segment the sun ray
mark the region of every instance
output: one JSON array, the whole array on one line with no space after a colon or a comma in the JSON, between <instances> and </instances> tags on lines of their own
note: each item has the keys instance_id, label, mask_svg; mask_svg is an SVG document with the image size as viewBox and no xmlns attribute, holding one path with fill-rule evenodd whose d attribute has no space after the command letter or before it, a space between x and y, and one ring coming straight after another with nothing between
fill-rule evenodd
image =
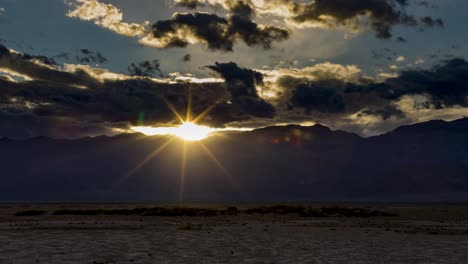
<instances>
[{"instance_id":1,"label":"sun ray","mask_svg":"<svg viewBox=\"0 0 468 264\"><path fill-rule=\"evenodd\" d=\"M238 190L240 190L241 189L239 184L238 184L234 178L222 164L210 150L202 141L198 142L204 151L207 155L222 172L226 177L229 181L232 186L233 186Z\"/></svg>"},{"instance_id":2,"label":"sun ray","mask_svg":"<svg viewBox=\"0 0 468 264\"><path fill-rule=\"evenodd\" d=\"M181 204L184 200L185 184L186 173L187 165L187 142L184 141L183 143L182 154L181 164L180 179L180 184L179 189L180 187L179 196L179 201Z\"/></svg>"},{"instance_id":3,"label":"sun ray","mask_svg":"<svg viewBox=\"0 0 468 264\"><path fill-rule=\"evenodd\" d=\"M181 123L184 123L185 121L181 115L179 114L175 108L166 98L162 97L162 98L166 104L177 118L178 118Z\"/></svg>"},{"instance_id":4,"label":"sun ray","mask_svg":"<svg viewBox=\"0 0 468 264\"><path fill-rule=\"evenodd\" d=\"M159 154L174 141L174 138L171 138L158 148L147 156L143 161L138 164L135 168L128 172L125 176L120 179L119 179L118 183L120 183L131 177L131 176L139 170L155 157Z\"/></svg>"},{"instance_id":5,"label":"sun ray","mask_svg":"<svg viewBox=\"0 0 468 264\"><path fill-rule=\"evenodd\" d=\"M186 121L184 122L190 122L191 120L191 115L192 99L192 91L190 87L188 89L188 100L186 112Z\"/></svg>"},{"instance_id":6,"label":"sun ray","mask_svg":"<svg viewBox=\"0 0 468 264\"><path fill-rule=\"evenodd\" d=\"M206 145L200 142L214 132L224 130L222 129L216 129L204 126L198 125L201 120L215 108L218 103L214 103L196 117L192 119L192 92L190 88L188 90L187 110L186 108L185 120L178 112L176 109L166 98L162 97L164 101L179 121L180 125L176 127L163 127L159 128L145 127L135 127L134 130L150 135L154 134L167 135L171 135L175 136L149 155L137 166L119 181L121 182L130 177L147 163L161 152L177 137L183 139L181 153L180 181L179 192L179 203L184 203L187 172L187 165L188 147L189 141L197 141L206 154L219 169L229 182L236 190L241 191L241 188L234 178Z\"/></svg>"},{"instance_id":7,"label":"sun ray","mask_svg":"<svg viewBox=\"0 0 468 264\"><path fill-rule=\"evenodd\" d=\"M194 119L190 122L196 123L200 122L202 119L214 109L215 106L216 108L217 103L215 103L213 104L200 114Z\"/></svg>"}]
</instances>

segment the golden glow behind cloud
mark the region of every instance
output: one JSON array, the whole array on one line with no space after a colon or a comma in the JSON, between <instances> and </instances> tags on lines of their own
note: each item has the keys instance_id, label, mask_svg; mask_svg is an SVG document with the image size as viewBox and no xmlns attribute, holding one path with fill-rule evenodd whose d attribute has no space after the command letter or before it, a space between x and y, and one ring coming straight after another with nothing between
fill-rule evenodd
<instances>
[{"instance_id":1,"label":"golden glow behind cloud","mask_svg":"<svg viewBox=\"0 0 468 264\"><path fill-rule=\"evenodd\" d=\"M216 132L239 131L250 131L254 129L246 128L211 128L207 126L198 125L194 123L190 122L185 122L179 126L167 127L158 127L140 126L132 127L132 131L142 133L149 136L162 135L166 135L175 136L187 141L199 141L207 138L211 136Z\"/></svg>"},{"instance_id":2,"label":"golden glow behind cloud","mask_svg":"<svg viewBox=\"0 0 468 264\"><path fill-rule=\"evenodd\" d=\"M151 136L158 135L169 135L176 136L184 140L189 141L197 141L202 140L208 137L212 133L216 131L216 129L210 128L206 126L202 126L189 122L185 122L179 126L175 127L133 127L132 129L137 132L143 133L143 134Z\"/></svg>"}]
</instances>

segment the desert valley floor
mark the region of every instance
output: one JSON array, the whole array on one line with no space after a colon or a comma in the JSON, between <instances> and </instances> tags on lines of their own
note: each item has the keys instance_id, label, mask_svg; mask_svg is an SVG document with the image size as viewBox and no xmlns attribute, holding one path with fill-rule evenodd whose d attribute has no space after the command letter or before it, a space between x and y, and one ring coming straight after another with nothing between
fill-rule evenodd
<instances>
[{"instance_id":1,"label":"desert valley floor","mask_svg":"<svg viewBox=\"0 0 468 264\"><path fill-rule=\"evenodd\" d=\"M346 217L342 216L308 217L284 213L244 214L213 216L177 216L173 217L108 214L85 215L59 214L58 210L116 209L150 207L154 205L88 204L84 205L46 204L0 204L0 264L33 263L195 263L455 263L466 263L468 256L468 205L374 205L370 206L352 205L361 208L376 208L396 215L369 217ZM33 215L40 210L44 213ZM324 205L311 205L318 208Z\"/></svg>"}]
</instances>

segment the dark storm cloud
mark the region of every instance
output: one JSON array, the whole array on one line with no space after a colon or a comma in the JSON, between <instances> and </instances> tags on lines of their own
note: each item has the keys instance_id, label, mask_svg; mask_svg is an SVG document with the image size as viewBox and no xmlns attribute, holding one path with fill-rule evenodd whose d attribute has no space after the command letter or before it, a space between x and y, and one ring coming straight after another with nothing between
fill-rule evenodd
<instances>
[{"instance_id":1,"label":"dark storm cloud","mask_svg":"<svg viewBox=\"0 0 468 264\"><path fill-rule=\"evenodd\" d=\"M429 70L410 70L402 71L398 77L388 79L384 82L380 83L373 83L365 85L349 85L346 90L347 93L373 93L386 100L395 100L400 98L405 95L429 95L434 106L439 109L456 105L466 107L468 106L468 62L463 59L455 58L436 66Z\"/></svg>"},{"instance_id":2,"label":"dark storm cloud","mask_svg":"<svg viewBox=\"0 0 468 264\"><path fill-rule=\"evenodd\" d=\"M81 89L61 83L59 84L40 81L18 82L2 82L3 94L7 100L15 100L10 102L11 107L28 108L23 105L29 105L32 112L39 116L54 116L75 118L88 117L106 120L115 122L120 121L132 122L132 119L136 119L139 111L149 110L153 111L160 110L161 115L168 114L164 107L164 103L160 97L160 92L152 91L149 87L145 87L140 84L141 88L137 91L133 90L131 84L127 83L125 86L118 82L112 82L86 89Z\"/></svg>"},{"instance_id":3,"label":"dark storm cloud","mask_svg":"<svg viewBox=\"0 0 468 264\"><path fill-rule=\"evenodd\" d=\"M401 24L402 25L413 26L417 24L416 19L412 16L407 14L404 9L408 1L378 0L379 1L359 0L355 1L341 0L336 0L332 1L326 0L318 0L306 5L297 5L293 19L296 23L312 22L327 23L321 16L325 15L333 17L339 24L352 27L359 27L360 22L355 20L360 16L368 14L370 26L378 38L387 39L392 37L391 31L393 26Z\"/></svg>"},{"instance_id":4,"label":"dark storm cloud","mask_svg":"<svg viewBox=\"0 0 468 264\"><path fill-rule=\"evenodd\" d=\"M284 97L290 110L296 108L303 109L306 115L315 116L319 114L323 118L331 119L357 113L361 115L374 115L386 120L392 117L404 118L406 114L398 105L403 96L424 96L428 101L416 103L412 107L416 109L442 109L457 106L468 107L468 62L463 59L452 59L427 70L409 70L401 71L398 77L391 78L381 81L365 78L359 78L353 81L347 81L327 75L318 75L311 79L303 77L283 76L276 81L276 85L286 92Z\"/></svg>"},{"instance_id":5,"label":"dark storm cloud","mask_svg":"<svg viewBox=\"0 0 468 264\"><path fill-rule=\"evenodd\" d=\"M181 113L185 112L189 99L189 93L193 98L192 109L195 115L212 108L211 112L201 122L208 125L222 126L235 121L259 121L259 118L265 118L265 122L279 116L284 119L291 112L284 109L288 104L291 111L302 113L300 117L291 115L290 121L311 120L332 124L351 115L366 116L377 116L384 120L392 118L403 119L407 113L398 103L403 96L423 95L428 102L418 102L418 108L430 108L441 109L456 106L468 107L468 62L463 59L452 59L427 70L408 70L400 72L399 76L380 81L348 74L357 70L337 65L315 66L318 69L305 72L291 71L278 77L274 84L265 81L264 73L241 67L235 63L218 63L206 67L220 75L226 82L201 83L156 81L154 79L124 76L103 78L97 69L82 67L65 71L55 65L47 64L36 56L28 56L8 50L6 47L0 46L0 67L13 75L26 75L32 80L18 82L7 76L0 78L0 111L2 118L0 125L0 133L11 135L13 128L7 128L9 123L21 130L23 134L39 135L54 126L48 135L72 136L105 132L114 133L114 128L124 128L135 125L165 124L178 121L165 102L169 102ZM280 86L281 93L275 102L266 101L258 93L270 85ZM137 120L141 116L145 116L145 120Z\"/></svg>"},{"instance_id":6,"label":"dark storm cloud","mask_svg":"<svg viewBox=\"0 0 468 264\"><path fill-rule=\"evenodd\" d=\"M302 119L308 119L313 118L326 124L336 119L357 113L365 110L370 115L383 116L379 114L384 112L386 108L392 106L393 101L387 100L379 97L374 94L351 94L345 92L346 87L351 84L338 77L325 73L326 74L320 74L313 79L305 78L299 78L292 76L284 76L278 79L277 85L285 91L281 98L289 111L296 109L302 109L305 115Z\"/></svg>"},{"instance_id":7,"label":"dark storm cloud","mask_svg":"<svg viewBox=\"0 0 468 264\"><path fill-rule=\"evenodd\" d=\"M189 43L189 37L193 36L200 42L206 42L210 50L233 51L233 46L236 41L241 40L249 46L259 46L269 50L273 42L287 39L289 35L288 31L276 27L259 25L246 17L237 15L233 15L225 18L212 14L198 12L193 14L177 13L169 20L156 22L152 27L152 36L161 43L163 47L186 47Z\"/></svg>"},{"instance_id":8,"label":"dark storm cloud","mask_svg":"<svg viewBox=\"0 0 468 264\"><path fill-rule=\"evenodd\" d=\"M56 63L53 60L42 56L33 56L25 54L16 53L12 53L9 49L2 45L0 45L0 64L2 67L29 77L33 79L59 83L91 85L95 84L97 82L90 75L83 71L79 70L73 73L58 70L52 66ZM44 64L42 65L34 62L35 59Z\"/></svg>"},{"instance_id":9,"label":"dark storm cloud","mask_svg":"<svg viewBox=\"0 0 468 264\"><path fill-rule=\"evenodd\" d=\"M188 102L188 89L192 89L193 99L192 109L195 114L199 114L217 102L226 102L229 98L224 84L218 83L195 84L191 83L159 83L146 79L136 79L134 80L108 80L92 87L84 88L79 88L62 83L54 83L42 81L13 82L0 79L2 110L8 107L9 113L18 112L24 115L10 115L20 117L27 114L38 120L68 120L71 126L79 127L79 124L92 124L101 123L106 125L109 130L116 128L114 124L143 125L166 124L177 120L175 116L165 102L172 104L178 112L185 113ZM223 121L228 122L236 119L227 115ZM143 124L139 118L142 113L145 117ZM202 123L209 122L202 119ZM46 121L39 124L48 124Z\"/></svg>"},{"instance_id":10,"label":"dark storm cloud","mask_svg":"<svg viewBox=\"0 0 468 264\"><path fill-rule=\"evenodd\" d=\"M227 87L231 95L231 102L234 108L236 108L237 116L252 116L268 118L274 117L275 113L275 108L264 100L259 96L256 87L258 85L263 85L263 75L260 73L250 69L246 69L238 66L236 63L231 62L229 63L215 63L217 64L206 67L218 73L225 79Z\"/></svg>"},{"instance_id":11,"label":"dark storm cloud","mask_svg":"<svg viewBox=\"0 0 468 264\"><path fill-rule=\"evenodd\" d=\"M210 68L225 75L226 83L215 82L211 83L172 82L156 81L149 78L134 78L108 79L97 76L98 72L87 72L86 68L72 72L62 71L48 65L39 64L31 59L27 59L19 53L13 53L1 46L0 67L14 74L26 75L33 80L17 82L10 78L0 78L0 113L2 117L0 124L0 134L11 135L13 130L7 129L6 122L18 127L23 133L18 135L53 135L69 136L95 134L90 131L106 131L111 135L115 128L125 128L136 125L166 124L179 121L168 106L168 102L180 113L185 113L191 93L192 109L194 117L212 107L212 111L200 122L204 124L223 126L230 122L245 120L257 117L272 118L276 109L258 96L254 86L262 82L261 74L231 64L231 69L239 71L230 77L226 71L229 64L218 64ZM57 133L58 128L69 127L74 133ZM144 116L145 120L139 120L139 116ZM49 129L54 132L46 133ZM6 121L16 119L15 122Z\"/></svg>"},{"instance_id":12,"label":"dark storm cloud","mask_svg":"<svg viewBox=\"0 0 468 264\"><path fill-rule=\"evenodd\" d=\"M344 28L350 31L359 31L367 27L374 31L377 37L383 39L388 39L392 37L392 31L393 27L400 25L412 27L420 25L424 28L442 27L444 21L427 16L418 18L408 12L408 7L413 4L419 6L430 7L426 1L404 0L321 0L309 1L279 0L264 1L266 2L258 7L251 1L231 1L227 0L216 2L216 6L221 6L229 12L236 15L244 17L251 17L255 16L256 8L261 12L277 16L284 17L294 24L307 27L309 23L316 27L327 28L331 29L338 28ZM177 1L177 5L193 9L208 5L206 1L195 0ZM278 9L287 9L289 13L279 12Z\"/></svg>"},{"instance_id":13,"label":"dark storm cloud","mask_svg":"<svg viewBox=\"0 0 468 264\"><path fill-rule=\"evenodd\" d=\"M377 38L388 39L392 37L392 28L397 25L412 26L418 26L418 19L407 13L406 9L411 1L407 0L356 0L352 1L346 0L317 0L306 4L294 3L291 7L293 15L292 20L300 25L308 22L321 24L327 27L335 28L335 24L330 24L324 16L332 17L335 23L339 26L347 27L351 30L359 30L363 24L359 17L364 16L368 18L369 26L375 33ZM434 25L442 23L441 19L434 20L428 16L420 20L425 26L429 26L428 20L434 21Z\"/></svg>"},{"instance_id":14,"label":"dark storm cloud","mask_svg":"<svg viewBox=\"0 0 468 264\"><path fill-rule=\"evenodd\" d=\"M116 131L112 131L110 128L128 129L128 124L124 123L120 124L116 123L96 122L83 121L67 118L40 116L30 112L24 111L0 109L0 138L5 137L15 139L22 139L31 138L39 136L47 136L55 138L78 138L86 136L112 135L119 133Z\"/></svg>"},{"instance_id":15,"label":"dark storm cloud","mask_svg":"<svg viewBox=\"0 0 468 264\"><path fill-rule=\"evenodd\" d=\"M301 83L294 88L293 95L291 99L291 102L293 106L304 108L307 114L309 114L313 111L317 111L327 113L339 113L344 112L345 108L345 103L343 97L337 93L337 89L327 86L323 86L319 84L313 83Z\"/></svg>"},{"instance_id":16,"label":"dark storm cloud","mask_svg":"<svg viewBox=\"0 0 468 264\"><path fill-rule=\"evenodd\" d=\"M228 63L215 63L217 64L206 67L218 73L225 79L229 89L234 99L239 98L243 96L259 97L255 87L258 84L263 84L263 75L256 71L239 67L236 63L232 62Z\"/></svg>"},{"instance_id":17,"label":"dark storm cloud","mask_svg":"<svg viewBox=\"0 0 468 264\"><path fill-rule=\"evenodd\" d=\"M243 1L231 1L226 3L228 7L229 11L238 16L249 18L253 17L255 14L255 10L247 3Z\"/></svg>"}]
</instances>

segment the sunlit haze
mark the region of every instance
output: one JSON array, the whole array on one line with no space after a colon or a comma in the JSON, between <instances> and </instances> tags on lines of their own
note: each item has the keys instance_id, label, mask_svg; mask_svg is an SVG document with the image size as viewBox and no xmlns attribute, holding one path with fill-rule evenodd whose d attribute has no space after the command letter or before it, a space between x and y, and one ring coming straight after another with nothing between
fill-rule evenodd
<instances>
[{"instance_id":1,"label":"sunlit haze","mask_svg":"<svg viewBox=\"0 0 468 264\"><path fill-rule=\"evenodd\" d=\"M253 129L241 128L211 128L207 126L198 125L194 123L190 122L185 122L179 126L169 127L158 127L140 126L132 127L132 131L142 133L149 136L162 135L172 135L180 138L186 141L200 141L205 139L209 137L216 132L235 131L243 132L241 131L250 131Z\"/></svg>"},{"instance_id":2,"label":"sunlit haze","mask_svg":"<svg viewBox=\"0 0 468 264\"><path fill-rule=\"evenodd\" d=\"M159 135L171 135L176 136L187 141L199 141L209 137L211 133L217 131L216 129L205 126L198 125L190 122L185 122L181 125L176 127L133 127L133 130L150 136Z\"/></svg>"}]
</instances>

